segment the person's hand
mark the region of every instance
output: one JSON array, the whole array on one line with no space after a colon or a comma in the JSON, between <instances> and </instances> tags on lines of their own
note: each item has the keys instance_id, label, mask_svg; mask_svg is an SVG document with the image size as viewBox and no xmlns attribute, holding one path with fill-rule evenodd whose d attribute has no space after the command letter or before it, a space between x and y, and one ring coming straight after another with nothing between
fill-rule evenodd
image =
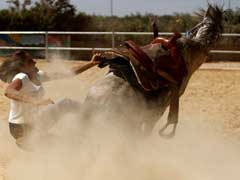
<instances>
[{"instance_id":1,"label":"person's hand","mask_svg":"<svg viewBox=\"0 0 240 180\"><path fill-rule=\"evenodd\" d=\"M54 104L54 101L52 99L48 98L49 99L45 99L37 101L35 104L40 106L41 105L45 105Z\"/></svg>"},{"instance_id":2,"label":"person's hand","mask_svg":"<svg viewBox=\"0 0 240 180\"><path fill-rule=\"evenodd\" d=\"M95 65L98 64L99 64L103 57L101 53L94 53L92 57L90 62Z\"/></svg>"}]
</instances>

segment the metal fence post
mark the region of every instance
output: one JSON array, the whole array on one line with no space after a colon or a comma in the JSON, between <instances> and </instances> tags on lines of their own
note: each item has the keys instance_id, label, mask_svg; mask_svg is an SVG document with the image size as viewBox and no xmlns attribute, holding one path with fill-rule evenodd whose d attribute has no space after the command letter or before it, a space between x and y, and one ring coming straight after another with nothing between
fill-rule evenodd
<instances>
[{"instance_id":1,"label":"metal fence post","mask_svg":"<svg viewBox=\"0 0 240 180\"><path fill-rule=\"evenodd\" d=\"M114 31L112 31L112 47L114 50L115 46L115 38Z\"/></svg>"},{"instance_id":2,"label":"metal fence post","mask_svg":"<svg viewBox=\"0 0 240 180\"><path fill-rule=\"evenodd\" d=\"M48 48L48 31L46 31L45 34L45 60L49 61L47 60L49 60L48 57L49 59Z\"/></svg>"},{"instance_id":3,"label":"metal fence post","mask_svg":"<svg viewBox=\"0 0 240 180\"><path fill-rule=\"evenodd\" d=\"M115 37L113 24L115 23L112 23L112 48L115 48ZM110 11L112 19L113 21L113 0L110 0Z\"/></svg>"}]
</instances>

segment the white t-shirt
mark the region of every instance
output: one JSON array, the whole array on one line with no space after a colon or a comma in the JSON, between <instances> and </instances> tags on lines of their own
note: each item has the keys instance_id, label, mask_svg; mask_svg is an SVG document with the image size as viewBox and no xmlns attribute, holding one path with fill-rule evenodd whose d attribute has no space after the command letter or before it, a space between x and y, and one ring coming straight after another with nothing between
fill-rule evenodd
<instances>
[{"instance_id":1,"label":"white t-shirt","mask_svg":"<svg viewBox=\"0 0 240 180\"><path fill-rule=\"evenodd\" d=\"M11 99L10 104L10 109L8 121L11 123L18 124L27 123L28 121L33 119L33 116L38 110L37 106L35 106L29 103L26 103L18 101ZM12 81L19 79L22 81L22 88L19 90L20 94L26 95L34 97L42 97L44 94L44 90L42 86L43 85L37 85L32 82L29 78L27 74L23 73L19 73L15 75ZM37 75L37 78L41 81L44 75L45 74L41 71L39 71Z\"/></svg>"}]
</instances>

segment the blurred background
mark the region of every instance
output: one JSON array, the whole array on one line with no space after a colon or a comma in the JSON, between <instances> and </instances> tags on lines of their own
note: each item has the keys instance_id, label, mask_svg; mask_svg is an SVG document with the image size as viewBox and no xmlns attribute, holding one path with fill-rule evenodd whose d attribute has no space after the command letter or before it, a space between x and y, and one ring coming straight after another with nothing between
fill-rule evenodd
<instances>
[{"instance_id":1,"label":"blurred background","mask_svg":"<svg viewBox=\"0 0 240 180\"><path fill-rule=\"evenodd\" d=\"M222 39L212 50L216 50L210 53L208 61L240 61L240 0L217 0L213 1L199 0L173 0L169 1L163 0L89 0L87 1L81 0L3 0L0 3L0 56L5 57L12 53L15 49L24 49L30 52L36 58L51 58L52 55L59 54L62 58L72 60L89 60L93 50L97 51L106 50L110 48L118 48L122 46L126 40L132 40L140 45L144 45L150 42L153 37L151 22L154 18L157 23L160 35L168 37L170 33L178 31L184 34L198 23L202 18L197 14L207 7L207 2L214 3L222 6L225 11L224 18L224 35Z\"/></svg>"}]
</instances>

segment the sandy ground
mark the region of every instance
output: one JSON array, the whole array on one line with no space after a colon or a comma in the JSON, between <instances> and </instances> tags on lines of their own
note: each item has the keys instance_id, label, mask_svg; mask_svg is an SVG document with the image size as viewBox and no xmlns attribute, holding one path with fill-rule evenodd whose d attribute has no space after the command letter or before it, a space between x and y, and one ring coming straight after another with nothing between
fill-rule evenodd
<instances>
[{"instance_id":1,"label":"sandy ground","mask_svg":"<svg viewBox=\"0 0 240 180\"><path fill-rule=\"evenodd\" d=\"M163 161L166 165L156 163L156 153L147 153L152 161L148 159L146 167L141 165L141 169L146 169L148 173L144 173L144 178L137 179L158 179L162 177L166 179L226 179L239 179L240 177L234 170L238 167L240 160L235 152L240 150L239 146L231 142L230 149L226 149L225 143L221 139L226 139L236 142L240 141L240 70L229 68L232 70L224 70L213 68L210 70L206 67L214 67L205 65L202 69L197 71L193 76L185 93L181 98L180 111L180 120L178 128L178 133L175 139L165 142L166 146L161 146L164 155ZM83 100L90 86L99 79L106 73L107 69L98 69L94 67L86 72L68 80L60 80L51 82L44 84L47 90L47 95L54 100L64 97L74 98L79 100ZM9 180L9 172L12 176L16 170L9 171L9 165L11 168L13 162L18 159L21 153L15 145L13 140L10 136L7 127L7 115L9 107L9 100L4 97L2 88L0 91L0 132L0 180ZM103 175L106 170L100 168L103 172L93 177L87 175L86 179L109 179L131 179L137 176L121 176L121 178L115 178L116 169L109 175ZM43 62L39 62L38 66L48 71L57 66L54 63L50 65ZM168 167L171 161L174 165L174 169L166 168L163 175L153 167ZM75 63L58 64L58 70L64 70ZM27 167L28 160L23 163L15 164L15 168L22 168L23 164ZM30 180L30 178L24 178L23 174L18 173L18 180ZM188 162L180 163L178 153ZM173 169L176 172L184 172L185 174L180 173L175 176L170 175ZM38 179L53 179L54 176L48 177L46 175ZM227 154L230 156L227 161L221 156ZM188 150L179 152L175 149L181 149L188 148ZM184 171L183 164L188 164L186 166L187 172ZM204 152L204 158L197 157ZM221 150L223 154L216 155L217 152ZM78 179L73 175L71 179ZM160 138L154 135L153 139ZM239 63L233 67L239 67ZM220 136L214 136L211 134L217 134ZM139 157L136 163L139 165ZM190 136L195 137L194 141ZM170 145L173 142L176 146ZM92 171L87 171L90 175ZM218 171L226 171L221 173ZM64 175L66 179L70 179Z\"/></svg>"}]
</instances>

